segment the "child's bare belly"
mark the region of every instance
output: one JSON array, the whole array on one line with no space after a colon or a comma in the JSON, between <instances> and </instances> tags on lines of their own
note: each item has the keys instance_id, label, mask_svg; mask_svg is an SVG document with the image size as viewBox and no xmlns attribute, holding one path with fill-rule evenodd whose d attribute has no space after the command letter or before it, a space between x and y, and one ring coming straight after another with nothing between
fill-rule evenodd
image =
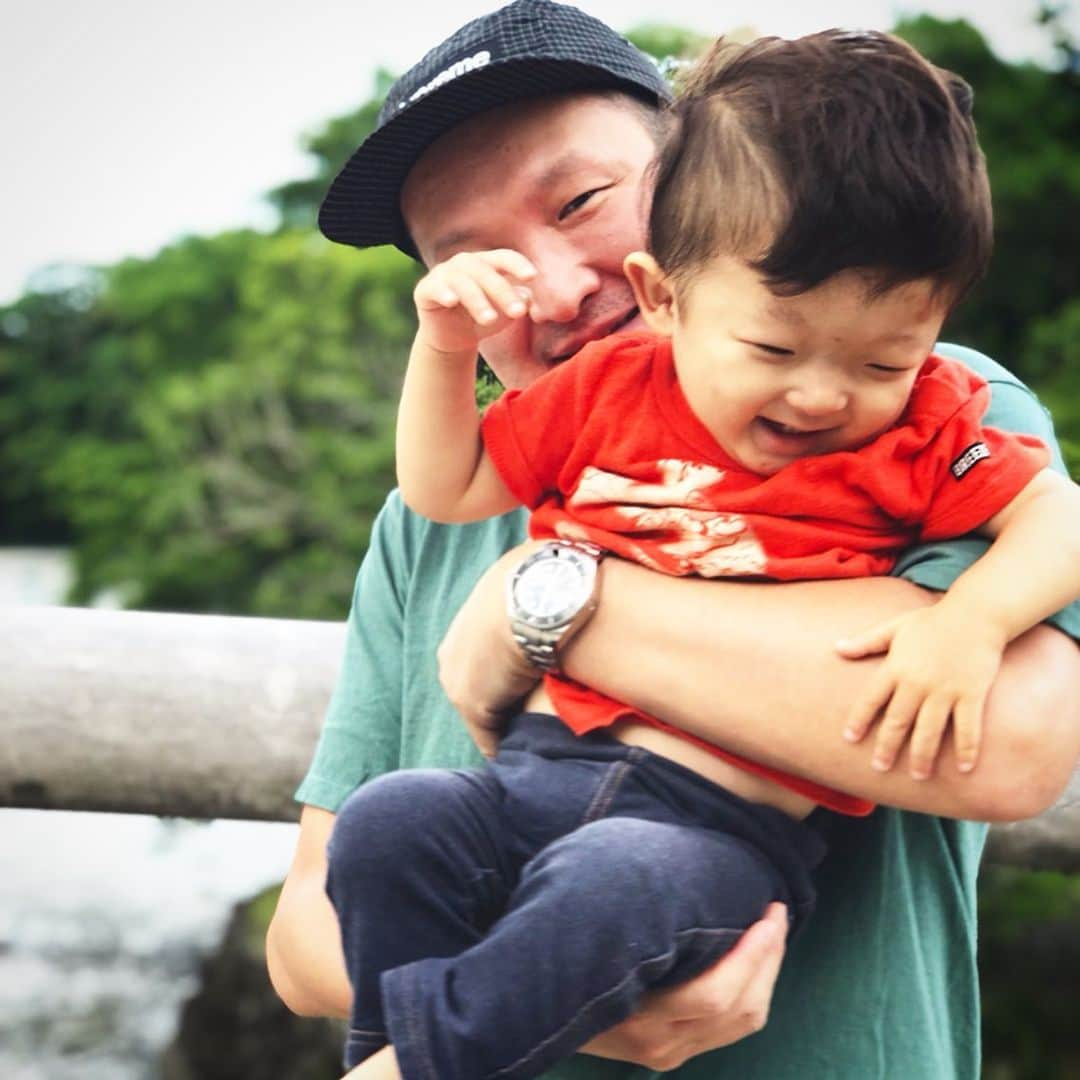
<instances>
[{"instance_id":1,"label":"child's bare belly","mask_svg":"<svg viewBox=\"0 0 1080 1080\"><path fill-rule=\"evenodd\" d=\"M699 746L671 733L642 722L618 721L607 730L616 739L630 745L636 745L674 761L747 800L754 803L772 806L797 819L805 818L817 805L813 801L763 777L757 776L727 762ZM525 706L529 711L556 713L541 683L526 700Z\"/></svg>"}]
</instances>

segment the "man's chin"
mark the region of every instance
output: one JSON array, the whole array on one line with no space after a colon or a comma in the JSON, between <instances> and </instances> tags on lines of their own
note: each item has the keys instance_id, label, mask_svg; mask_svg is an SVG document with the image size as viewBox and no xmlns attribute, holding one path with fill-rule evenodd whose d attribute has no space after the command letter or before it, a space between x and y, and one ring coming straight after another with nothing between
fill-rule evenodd
<instances>
[{"instance_id":1,"label":"man's chin","mask_svg":"<svg viewBox=\"0 0 1080 1080\"><path fill-rule=\"evenodd\" d=\"M648 325L639 310L631 319L620 328L619 333L625 333L629 332L638 333L648 331Z\"/></svg>"},{"instance_id":2,"label":"man's chin","mask_svg":"<svg viewBox=\"0 0 1080 1080\"><path fill-rule=\"evenodd\" d=\"M523 389L557 365L556 361L549 362L533 359L508 361L502 359L497 366L489 364L498 379L507 390L516 389Z\"/></svg>"}]
</instances>

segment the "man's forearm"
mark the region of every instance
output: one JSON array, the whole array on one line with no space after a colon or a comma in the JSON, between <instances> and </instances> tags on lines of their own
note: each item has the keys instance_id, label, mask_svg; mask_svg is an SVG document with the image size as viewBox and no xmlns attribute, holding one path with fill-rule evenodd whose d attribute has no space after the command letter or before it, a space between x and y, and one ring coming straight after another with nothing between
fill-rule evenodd
<instances>
[{"instance_id":1,"label":"man's forearm","mask_svg":"<svg viewBox=\"0 0 1080 1080\"><path fill-rule=\"evenodd\" d=\"M845 661L834 652L835 640L934 599L934 595L900 580L885 578L783 584L673 579L612 558L605 563L602 599L594 619L567 649L563 664L572 677L740 754L844 791L891 805L949 816L996 820L1029 816L1051 804L1068 780L1080 749L1080 662L1074 642L1053 629L1039 626L1011 644L987 706L985 739L978 768L968 775L958 772L950 749L945 752L932 779L917 782L908 775L905 757L886 775L871 769L872 739L852 747L841 738L847 708L881 660Z\"/></svg>"},{"instance_id":2,"label":"man's forearm","mask_svg":"<svg viewBox=\"0 0 1080 1080\"><path fill-rule=\"evenodd\" d=\"M267 944L267 962L272 984L282 1001L297 1015L343 1018L349 1015L351 995L336 936L336 925L322 919L330 903L310 889L310 903L303 904L299 895L292 898L295 903L292 908L280 909Z\"/></svg>"},{"instance_id":3,"label":"man's forearm","mask_svg":"<svg viewBox=\"0 0 1080 1080\"><path fill-rule=\"evenodd\" d=\"M348 1017L351 1006L352 994L345 967L337 918L323 887L326 875L325 848L335 817L325 810L309 806L303 811L296 855L280 894L276 910L267 933L266 954L269 976L278 995L293 1012L305 1016Z\"/></svg>"}]
</instances>

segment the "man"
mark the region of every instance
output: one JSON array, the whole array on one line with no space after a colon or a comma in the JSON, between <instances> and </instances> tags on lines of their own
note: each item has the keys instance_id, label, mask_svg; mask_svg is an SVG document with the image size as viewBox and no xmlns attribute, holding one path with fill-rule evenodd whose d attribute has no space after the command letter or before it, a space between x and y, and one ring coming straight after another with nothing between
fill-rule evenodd
<instances>
[{"instance_id":1,"label":"man","mask_svg":"<svg viewBox=\"0 0 1080 1080\"><path fill-rule=\"evenodd\" d=\"M841 737L847 705L875 671L876 661L844 662L833 653L834 640L932 598L922 587L943 590L979 549L969 541L911 553L898 578L771 585L669 579L610 558L599 568L600 597L583 598L554 647L569 675L744 755L856 795L921 813L880 810L864 821L827 819L831 852L819 875L819 911L780 964L785 927L774 910L710 973L653 1000L643 1013L587 1046L589 1052L549 1074L556 1078L642 1076L627 1061L694 1077L975 1077L978 1073L977 980L974 965L974 879L986 827L948 819L1007 819L1035 814L1051 804L1067 781L1080 746L1080 665L1073 642L1057 628L1040 626L1010 647L989 703L983 754L974 774L963 776L949 756L932 779L914 780L903 758L888 772L870 768L873 740L851 747ZM520 0L460 30L395 84L376 130L334 183L319 220L328 237L360 246L391 241L430 264L458 251L507 247L523 252L538 268L529 320L486 342L485 358L506 386L523 386L586 342L638 321L621 263L643 240L647 166L662 128L654 108L667 91L648 62L595 20L548 0ZM379 521L357 583L345 662L315 761L297 796L305 805L297 852L267 941L271 978L286 1003L300 1014L347 1015L349 999L333 912L323 894L326 843L336 809L356 784L396 766L474 764L477 753L436 683L435 645L446 694L480 736L536 677L510 632L504 601L506 576L523 562L523 520L517 513L473 526L441 527L414 517L392 496ZM1053 438L1041 411L1025 389L985 357L951 349L994 383L993 423ZM545 644L527 615L514 629L531 657ZM1080 622L1071 610L1057 624L1075 635Z\"/></svg>"}]
</instances>

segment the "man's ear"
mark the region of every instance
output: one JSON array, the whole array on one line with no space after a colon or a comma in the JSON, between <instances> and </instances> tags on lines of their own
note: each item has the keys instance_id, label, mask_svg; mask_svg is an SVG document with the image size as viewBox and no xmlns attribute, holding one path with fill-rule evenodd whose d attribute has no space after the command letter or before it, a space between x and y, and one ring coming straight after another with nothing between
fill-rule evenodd
<instances>
[{"instance_id":1,"label":"man's ear","mask_svg":"<svg viewBox=\"0 0 1080 1080\"><path fill-rule=\"evenodd\" d=\"M663 336L671 336L674 330L675 310L675 294L670 280L651 255L643 251L635 251L626 256L623 265L623 271L633 290L637 305L643 318L650 329Z\"/></svg>"}]
</instances>

